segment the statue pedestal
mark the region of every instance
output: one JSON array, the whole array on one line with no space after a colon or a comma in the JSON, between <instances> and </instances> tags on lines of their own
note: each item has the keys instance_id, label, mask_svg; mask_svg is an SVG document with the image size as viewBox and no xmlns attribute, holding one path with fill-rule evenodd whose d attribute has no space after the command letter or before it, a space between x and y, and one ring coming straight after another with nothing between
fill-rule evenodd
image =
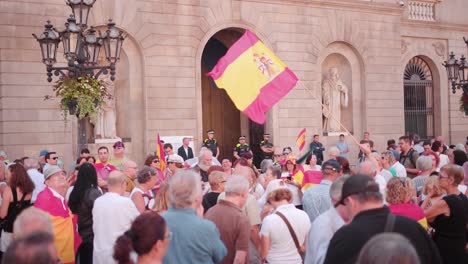
<instances>
[{"instance_id":1,"label":"statue pedestal","mask_svg":"<svg viewBox=\"0 0 468 264\"><path fill-rule=\"evenodd\" d=\"M342 134L346 136L347 136L350 134L346 132L324 132L324 136L337 137Z\"/></svg>"}]
</instances>

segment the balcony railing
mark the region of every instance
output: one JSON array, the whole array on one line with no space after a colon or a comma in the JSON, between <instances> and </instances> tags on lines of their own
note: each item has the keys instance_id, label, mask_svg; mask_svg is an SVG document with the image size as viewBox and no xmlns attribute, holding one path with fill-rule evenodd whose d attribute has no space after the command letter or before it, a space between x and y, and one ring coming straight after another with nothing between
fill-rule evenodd
<instances>
[{"instance_id":1,"label":"balcony railing","mask_svg":"<svg viewBox=\"0 0 468 264\"><path fill-rule=\"evenodd\" d=\"M421 0L417 1L408 1L409 13L409 19L411 20L424 21L436 21L435 7L436 7L437 0Z\"/></svg>"}]
</instances>

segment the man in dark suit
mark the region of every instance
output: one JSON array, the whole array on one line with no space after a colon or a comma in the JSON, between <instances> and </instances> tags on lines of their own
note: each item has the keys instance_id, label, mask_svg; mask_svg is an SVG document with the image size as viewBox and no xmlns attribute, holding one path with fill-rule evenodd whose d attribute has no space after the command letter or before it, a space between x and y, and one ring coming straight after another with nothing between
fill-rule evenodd
<instances>
[{"instance_id":1,"label":"man in dark suit","mask_svg":"<svg viewBox=\"0 0 468 264\"><path fill-rule=\"evenodd\" d=\"M182 157L184 161L190 159L194 158L193 150L190 146L189 148L190 138L183 138L183 144L179 149L178 147L178 152L177 154Z\"/></svg>"}]
</instances>

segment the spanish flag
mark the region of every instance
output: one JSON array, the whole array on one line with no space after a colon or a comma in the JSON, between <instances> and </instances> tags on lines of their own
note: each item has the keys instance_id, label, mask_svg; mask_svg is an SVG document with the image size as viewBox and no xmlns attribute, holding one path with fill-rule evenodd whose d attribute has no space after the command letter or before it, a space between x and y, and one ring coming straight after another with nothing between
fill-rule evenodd
<instances>
[{"instance_id":1,"label":"spanish flag","mask_svg":"<svg viewBox=\"0 0 468 264\"><path fill-rule=\"evenodd\" d=\"M304 147L306 142L306 128L304 128L299 134L297 138L296 143L299 148L299 152L300 150L301 152Z\"/></svg>"},{"instance_id":2,"label":"spanish flag","mask_svg":"<svg viewBox=\"0 0 468 264\"><path fill-rule=\"evenodd\" d=\"M294 87L298 80L294 73L267 48L251 31L247 30L241 38L236 42L232 46L211 71L207 75L211 77L219 88L225 89L227 93L238 109L248 116L251 120L259 124L263 124L266 120L265 113L270 109Z\"/></svg>"},{"instance_id":3,"label":"spanish flag","mask_svg":"<svg viewBox=\"0 0 468 264\"><path fill-rule=\"evenodd\" d=\"M165 170L166 166L165 154L163 145L160 139L160 136L158 132L157 142L156 151L156 155L158 156L160 163L160 170L163 172Z\"/></svg>"}]
</instances>

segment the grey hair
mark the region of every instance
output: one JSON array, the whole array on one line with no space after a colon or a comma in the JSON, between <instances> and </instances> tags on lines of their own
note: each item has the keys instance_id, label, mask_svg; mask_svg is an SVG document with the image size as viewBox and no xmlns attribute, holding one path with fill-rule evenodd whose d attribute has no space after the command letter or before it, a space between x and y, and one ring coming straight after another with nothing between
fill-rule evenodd
<instances>
[{"instance_id":1,"label":"grey hair","mask_svg":"<svg viewBox=\"0 0 468 264\"><path fill-rule=\"evenodd\" d=\"M6 158L7 158L7 154L5 150L0 150L0 156Z\"/></svg>"},{"instance_id":2,"label":"grey hair","mask_svg":"<svg viewBox=\"0 0 468 264\"><path fill-rule=\"evenodd\" d=\"M33 233L40 231L48 233L53 235L53 228L51 220L48 214L41 210L34 207L29 207L21 212L16 219L14 223L13 229L14 231L15 239L20 239L20 238L28 236Z\"/></svg>"},{"instance_id":3,"label":"grey hair","mask_svg":"<svg viewBox=\"0 0 468 264\"><path fill-rule=\"evenodd\" d=\"M109 173L107 180L108 187L114 187L119 185L126 181L126 177L122 172L118 171L113 171Z\"/></svg>"},{"instance_id":4,"label":"grey hair","mask_svg":"<svg viewBox=\"0 0 468 264\"><path fill-rule=\"evenodd\" d=\"M328 151L329 155L333 153L335 153L337 157L340 153L340 150L335 146L331 146L333 147L330 147Z\"/></svg>"},{"instance_id":5,"label":"grey hair","mask_svg":"<svg viewBox=\"0 0 468 264\"><path fill-rule=\"evenodd\" d=\"M172 176L169 182L169 196L170 204L175 208L187 208L191 207L194 203L197 197L201 195L201 180L199 175L192 171L186 170L180 170L173 176Z\"/></svg>"},{"instance_id":6,"label":"grey hair","mask_svg":"<svg viewBox=\"0 0 468 264\"><path fill-rule=\"evenodd\" d=\"M30 158L24 160L24 166L26 170L33 169L37 169L39 165L38 160Z\"/></svg>"},{"instance_id":7,"label":"grey hair","mask_svg":"<svg viewBox=\"0 0 468 264\"><path fill-rule=\"evenodd\" d=\"M281 172L281 167L276 165L272 165L267 168L270 170L271 170L272 175L276 177L276 179L282 178L281 177L282 170Z\"/></svg>"},{"instance_id":8,"label":"grey hair","mask_svg":"<svg viewBox=\"0 0 468 264\"><path fill-rule=\"evenodd\" d=\"M343 185L344 183L350 176L346 175L347 176L342 176L337 178L332 184L329 191L330 197L334 200L339 201L341 198Z\"/></svg>"},{"instance_id":9,"label":"grey hair","mask_svg":"<svg viewBox=\"0 0 468 264\"><path fill-rule=\"evenodd\" d=\"M367 174L367 172L362 170L363 169L363 165L370 165L371 171L371 173L375 173L377 170L377 166L374 162L370 161L365 161L360 164L359 165L359 173L363 174Z\"/></svg>"},{"instance_id":10,"label":"grey hair","mask_svg":"<svg viewBox=\"0 0 468 264\"><path fill-rule=\"evenodd\" d=\"M149 166L143 166L143 168L139 171L137 175L137 182L143 184L147 182L152 178L150 177L157 175L157 171L156 169Z\"/></svg>"},{"instance_id":11,"label":"grey hair","mask_svg":"<svg viewBox=\"0 0 468 264\"><path fill-rule=\"evenodd\" d=\"M233 175L228 178L228 179L226 183L225 190L226 196L233 195L239 195L249 190L249 184L248 180L244 177L240 175Z\"/></svg>"},{"instance_id":12,"label":"grey hair","mask_svg":"<svg viewBox=\"0 0 468 264\"><path fill-rule=\"evenodd\" d=\"M261 173L265 173L269 166L273 165L273 160L269 159L264 159L260 164Z\"/></svg>"},{"instance_id":13,"label":"grey hair","mask_svg":"<svg viewBox=\"0 0 468 264\"><path fill-rule=\"evenodd\" d=\"M211 150L207 148L202 148L199 153L199 159L202 159L204 156L205 155L209 153L212 157L213 154Z\"/></svg>"},{"instance_id":14,"label":"grey hair","mask_svg":"<svg viewBox=\"0 0 468 264\"><path fill-rule=\"evenodd\" d=\"M432 158L429 156L421 156L417 159L416 166L417 169L422 171L429 170L432 168Z\"/></svg>"},{"instance_id":15,"label":"grey hair","mask_svg":"<svg viewBox=\"0 0 468 264\"><path fill-rule=\"evenodd\" d=\"M360 252L358 259L356 263L363 264L373 264L377 263L382 264L405 263L419 264L420 262L418 255L414 247L409 240L400 234L396 233L382 233L375 236L366 243Z\"/></svg>"},{"instance_id":16,"label":"grey hair","mask_svg":"<svg viewBox=\"0 0 468 264\"><path fill-rule=\"evenodd\" d=\"M456 143L455 150L460 150L466 153L466 148L465 150L464 144L460 143L458 143L457 145Z\"/></svg>"}]
</instances>

